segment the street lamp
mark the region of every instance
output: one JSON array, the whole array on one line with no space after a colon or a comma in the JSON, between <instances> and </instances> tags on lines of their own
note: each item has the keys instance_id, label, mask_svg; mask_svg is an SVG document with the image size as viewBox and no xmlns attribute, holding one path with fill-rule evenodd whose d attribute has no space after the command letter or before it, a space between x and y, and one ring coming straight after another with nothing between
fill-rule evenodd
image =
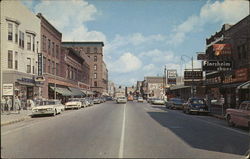
<instances>
[{"instance_id":1,"label":"street lamp","mask_svg":"<svg viewBox=\"0 0 250 159\"><path fill-rule=\"evenodd\" d=\"M194 83L193 70L193 57L194 56L190 57L186 55L181 55L181 60L185 62L184 58L182 57L186 57L190 59L191 59L192 63L191 62L192 68L192 82L191 89L192 97L194 97Z\"/></svg>"}]
</instances>

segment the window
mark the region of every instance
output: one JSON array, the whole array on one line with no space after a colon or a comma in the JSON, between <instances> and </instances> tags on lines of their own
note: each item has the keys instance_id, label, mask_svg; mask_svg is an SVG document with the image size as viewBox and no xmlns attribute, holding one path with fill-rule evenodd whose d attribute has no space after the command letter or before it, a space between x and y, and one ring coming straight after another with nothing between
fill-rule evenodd
<instances>
[{"instance_id":1,"label":"window","mask_svg":"<svg viewBox=\"0 0 250 159\"><path fill-rule=\"evenodd\" d=\"M23 32L19 31L19 47L23 46L21 45L22 41L21 38L22 40L21 36L22 38L22 33Z\"/></svg>"},{"instance_id":2,"label":"window","mask_svg":"<svg viewBox=\"0 0 250 159\"><path fill-rule=\"evenodd\" d=\"M55 74L55 63L56 62L52 61L52 74Z\"/></svg>"},{"instance_id":3,"label":"window","mask_svg":"<svg viewBox=\"0 0 250 159\"><path fill-rule=\"evenodd\" d=\"M94 48L94 53L97 53L97 48Z\"/></svg>"},{"instance_id":4,"label":"window","mask_svg":"<svg viewBox=\"0 0 250 159\"><path fill-rule=\"evenodd\" d=\"M15 52L15 68L17 71L18 67L18 52Z\"/></svg>"},{"instance_id":5,"label":"window","mask_svg":"<svg viewBox=\"0 0 250 159\"><path fill-rule=\"evenodd\" d=\"M46 51L46 36L43 35L42 44L43 51Z\"/></svg>"},{"instance_id":6,"label":"window","mask_svg":"<svg viewBox=\"0 0 250 159\"><path fill-rule=\"evenodd\" d=\"M97 81L94 81L94 87L97 87Z\"/></svg>"},{"instance_id":7,"label":"window","mask_svg":"<svg viewBox=\"0 0 250 159\"><path fill-rule=\"evenodd\" d=\"M13 68L13 51L9 50L8 51L8 68L11 69Z\"/></svg>"},{"instance_id":8,"label":"window","mask_svg":"<svg viewBox=\"0 0 250 159\"><path fill-rule=\"evenodd\" d=\"M27 35L27 50L31 50L31 35Z\"/></svg>"},{"instance_id":9,"label":"window","mask_svg":"<svg viewBox=\"0 0 250 159\"><path fill-rule=\"evenodd\" d=\"M97 62L97 56L94 56L94 62Z\"/></svg>"},{"instance_id":10,"label":"window","mask_svg":"<svg viewBox=\"0 0 250 159\"><path fill-rule=\"evenodd\" d=\"M18 43L18 25L15 25L15 43Z\"/></svg>"},{"instance_id":11,"label":"window","mask_svg":"<svg viewBox=\"0 0 250 159\"><path fill-rule=\"evenodd\" d=\"M67 77L69 80L70 76L70 67L71 66L67 65Z\"/></svg>"},{"instance_id":12,"label":"window","mask_svg":"<svg viewBox=\"0 0 250 159\"><path fill-rule=\"evenodd\" d=\"M43 56L43 72L46 73L46 57Z\"/></svg>"},{"instance_id":13,"label":"window","mask_svg":"<svg viewBox=\"0 0 250 159\"><path fill-rule=\"evenodd\" d=\"M13 24L12 23L8 23L8 40L12 41L13 39Z\"/></svg>"},{"instance_id":14,"label":"window","mask_svg":"<svg viewBox=\"0 0 250 159\"><path fill-rule=\"evenodd\" d=\"M90 53L90 48L88 46L87 51L87 53Z\"/></svg>"},{"instance_id":15,"label":"window","mask_svg":"<svg viewBox=\"0 0 250 159\"><path fill-rule=\"evenodd\" d=\"M50 42L51 42L49 38L48 40L48 52L50 55L50 44L51 46Z\"/></svg>"},{"instance_id":16,"label":"window","mask_svg":"<svg viewBox=\"0 0 250 159\"><path fill-rule=\"evenodd\" d=\"M31 73L31 58L27 58L27 73Z\"/></svg>"},{"instance_id":17,"label":"window","mask_svg":"<svg viewBox=\"0 0 250 159\"><path fill-rule=\"evenodd\" d=\"M32 60L32 73L35 74L35 61L33 57Z\"/></svg>"},{"instance_id":18,"label":"window","mask_svg":"<svg viewBox=\"0 0 250 159\"><path fill-rule=\"evenodd\" d=\"M96 80L97 76L97 73L94 73L94 77Z\"/></svg>"},{"instance_id":19,"label":"window","mask_svg":"<svg viewBox=\"0 0 250 159\"><path fill-rule=\"evenodd\" d=\"M32 40L33 48L32 46L32 51L35 52L35 36L33 36ZM38 51L37 50L37 52L38 52Z\"/></svg>"},{"instance_id":20,"label":"window","mask_svg":"<svg viewBox=\"0 0 250 159\"><path fill-rule=\"evenodd\" d=\"M54 47L54 42L52 42L52 56L54 57L55 56Z\"/></svg>"},{"instance_id":21,"label":"window","mask_svg":"<svg viewBox=\"0 0 250 159\"><path fill-rule=\"evenodd\" d=\"M59 73L59 63L56 63L56 74L58 77Z\"/></svg>"},{"instance_id":22,"label":"window","mask_svg":"<svg viewBox=\"0 0 250 159\"><path fill-rule=\"evenodd\" d=\"M97 70L97 64L94 64L94 70Z\"/></svg>"},{"instance_id":23,"label":"window","mask_svg":"<svg viewBox=\"0 0 250 159\"><path fill-rule=\"evenodd\" d=\"M56 57L59 58L59 47L60 46L56 45Z\"/></svg>"},{"instance_id":24,"label":"window","mask_svg":"<svg viewBox=\"0 0 250 159\"><path fill-rule=\"evenodd\" d=\"M50 73L51 70L50 65L50 60L48 58L48 68L47 72Z\"/></svg>"}]
</instances>

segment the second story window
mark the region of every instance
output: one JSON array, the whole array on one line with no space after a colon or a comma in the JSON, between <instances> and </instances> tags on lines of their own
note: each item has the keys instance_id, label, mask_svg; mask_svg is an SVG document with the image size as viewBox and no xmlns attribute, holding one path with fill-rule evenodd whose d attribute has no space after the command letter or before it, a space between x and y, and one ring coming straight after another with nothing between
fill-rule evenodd
<instances>
[{"instance_id":1,"label":"second story window","mask_svg":"<svg viewBox=\"0 0 250 159\"><path fill-rule=\"evenodd\" d=\"M31 73L31 58L27 58L27 73Z\"/></svg>"},{"instance_id":2,"label":"second story window","mask_svg":"<svg viewBox=\"0 0 250 159\"><path fill-rule=\"evenodd\" d=\"M27 35L27 50L31 50L31 35Z\"/></svg>"},{"instance_id":3,"label":"second story window","mask_svg":"<svg viewBox=\"0 0 250 159\"><path fill-rule=\"evenodd\" d=\"M55 74L55 63L56 62L52 61L52 74Z\"/></svg>"},{"instance_id":4,"label":"second story window","mask_svg":"<svg viewBox=\"0 0 250 159\"><path fill-rule=\"evenodd\" d=\"M8 40L11 41L13 40L13 24L12 23L8 23Z\"/></svg>"},{"instance_id":5,"label":"second story window","mask_svg":"<svg viewBox=\"0 0 250 159\"><path fill-rule=\"evenodd\" d=\"M43 72L46 73L46 57L43 56Z\"/></svg>"},{"instance_id":6,"label":"second story window","mask_svg":"<svg viewBox=\"0 0 250 159\"><path fill-rule=\"evenodd\" d=\"M15 52L15 68L17 71L18 67L18 52Z\"/></svg>"},{"instance_id":7,"label":"second story window","mask_svg":"<svg viewBox=\"0 0 250 159\"><path fill-rule=\"evenodd\" d=\"M18 25L15 25L15 43L18 43Z\"/></svg>"},{"instance_id":8,"label":"second story window","mask_svg":"<svg viewBox=\"0 0 250 159\"><path fill-rule=\"evenodd\" d=\"M46 36L43 35L42 41L42 45L43 51L46 51Z\"/></svg>"},{"instance_id":9,"label":"second story window","mask_svg":"<svg viewBox=\"0 0 250 159\"><path fill-rule=\"evenodd\" d=\"M59 58L59 47L60 46L56 45L56 57Z\"/></svg>"},{"instance_id":10,"label":"second story window","mask_svg":"<svg viewBox=\"0 0 250 159\"><path fill-rule=\"evenodd\" d=\"M11 69L13 68L13 51L9 50L8 51L8 68Z\"/></svg>"},{"instance_id":11,"label":"second story window","mask_svg":"<svg viewBox=\"0 0 250 159\"><path fill-rule=\"evenodd\" d=\"M94 62L97 62L97 56L94 56Z\"/></svg>"},{"instance_id":12,"label":"second story window","mask_svg":"<svg viewBox=\"0 0 250 159\"><path fill-rule=\"evenodd\" d=\"M48 39L48 52L50 55L50 47L51 43L50 39Z\"/></svg>"},{"instance_id":13,"label":"second story window","mask_svg":"<svg viewBox=\"0 0 250 159\"><path fill-rule=\"evenodd\" d=\"M97 76L97 73L94 73L94 77L96 80Z\"/></svg>"},{"instance_id":14,"label":"second story window","mask_svg":"<svg viewBox=\"0 0 250 159\"><path fill-rule=\"evenodd\" d=\"M96 72L97 68L97 64L94 64L94 69Z\"/></svg>"},{"instance_id":15,"label":"second story window","mask_svg":"<svg viewBox=\"0 0 250 159\"><path fill-rule=\"evenodd\" d=\"M55 55L55 51L54 53L55 49L54 51L54 45L55 45L53 41L52 44L52 55L54 58Z\"/></svg>"},{"instance_id":16,"label":"second story window","mask_svg":"<svg viewBox=\"0 0 250 159\"><path fill-rule=\"evenodd\" d=\"M32 51L35 52L35 36L33 36L32 39Z\"/></svg>"}]
</instances>

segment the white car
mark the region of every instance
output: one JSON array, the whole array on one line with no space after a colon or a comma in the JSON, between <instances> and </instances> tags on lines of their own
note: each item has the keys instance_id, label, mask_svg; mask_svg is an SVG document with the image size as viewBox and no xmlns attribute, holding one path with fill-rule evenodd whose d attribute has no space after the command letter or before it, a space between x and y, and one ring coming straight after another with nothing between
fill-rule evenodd
<instances>
[{"instance_id":1,"label":"white car","mask_svg":"<svg viewBox=\"0 0 250 159\"><path fill-rule=\"evenodd\" d=\"M121 103L126 103L127 102L127 98L125 96L123 97L118 97L116 101L118 104Z\"/></svg>"},{"instance_id":2,"label":"white car","mask_svg":"<svg viewBox=\"0 0 250 159\"><path fill-rule=\"evenodd\" d=\"M80 109L82 106L82 102L80 101L70 101L66 103L65 104L65 109Z\"/></svg>"},{"instance_id":3,"label":"white car","mask_svg":"<svg viewBox=\"0 0 250 159\"><path fill-rule=\"evenodd\" d=\"M39 101L33 109L32 107L32 112L31 117L33 117L39 115L51 115L55 116L57 114L61 113L65 109L64 107L59 100L42 100L44 101Z\"/></svg>"},{"instance_id":4,"label":"white car","mask_svg":"<svg viewBox=\"0 0 250 159\"><path fill-rule=\"evenodd\" d=\"M138 101L137 99L138 102L143 102L144 101L142 97L138 97Z\"/></svg>"},{"instance_id":5,"label":"white car","mask_svg":"<svg viewBox=\"0 0 250 159\"><path fill-rule=\"evenodd\" d=\"M165 105L165 101L162 99L156 99L152 101L152 104L157 105Z\"/></svg>"}]
</instances>

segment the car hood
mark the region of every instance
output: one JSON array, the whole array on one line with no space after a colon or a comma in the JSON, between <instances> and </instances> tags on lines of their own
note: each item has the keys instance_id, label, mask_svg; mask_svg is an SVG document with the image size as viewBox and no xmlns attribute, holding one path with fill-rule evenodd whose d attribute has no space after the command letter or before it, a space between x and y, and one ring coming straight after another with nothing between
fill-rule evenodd
<instances>
[{"instance_id":1,"label":"car hood","mask_svg":"<svg viewBox=\"0 0 250 159\"><path fill-rule=\"evenodd\" d=\"M54 108L55 105L45 105L43 106L37 106L33 108L32 109L32 110L37 109L43 109Z\"/></svg>"},{"instance_id":2,"label":"car hood","mask_svg":"<svg viewBox=\"0 0 250 159\"><path fill-rule=\"evenodd\" d=\"M73 102L68 102L64 105L73 105L80 104L82 102L74 101L76 102L71 101Z\"/></svg>"}]
</instances>

